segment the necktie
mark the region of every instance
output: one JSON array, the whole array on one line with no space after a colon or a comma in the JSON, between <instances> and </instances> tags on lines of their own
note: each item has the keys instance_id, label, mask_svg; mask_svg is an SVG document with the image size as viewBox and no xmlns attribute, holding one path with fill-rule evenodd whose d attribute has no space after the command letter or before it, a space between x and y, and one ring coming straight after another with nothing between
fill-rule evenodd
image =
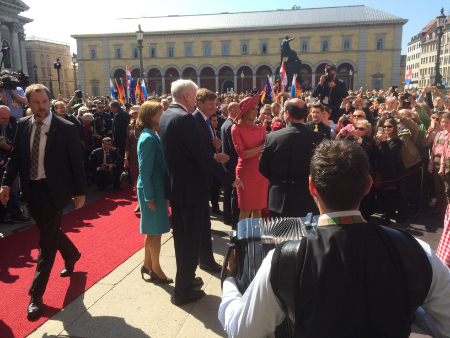
<instances>
[{"instance_id":1,"label":"necktie","mask_svg":"<svg viewBox=\"0 0 450 338\"><path fill-rule=\"evenodd\" d=\"M315 124L315 128L314 131L317 132L318 132L318 124Z\"/></svg>"},{"instance_id":2,"label":"necktie","mask_svg":"<svg viewBox=\"0 0 450 338\"><path fill-rule=\"evenodd\" d=\"M33 140L31 155L30 177L33 181L34 180L38 177L38 168L39 150L41 134L41 127L43 124L43 122L35 122L36 124L36 128Z\"/></svg>"},{"instance_id":3,"label":"necktie","mask_svg":"<svg viewBox=\"0 0 450 338\"><path fill-rule=\"evenodd\" d=\"M206 122L208 126L209 131L210 131L212 138L214 138L214 136L212 132L211 126L209 118L208 119L207 117Z\"/></svg>"}]
</instances>

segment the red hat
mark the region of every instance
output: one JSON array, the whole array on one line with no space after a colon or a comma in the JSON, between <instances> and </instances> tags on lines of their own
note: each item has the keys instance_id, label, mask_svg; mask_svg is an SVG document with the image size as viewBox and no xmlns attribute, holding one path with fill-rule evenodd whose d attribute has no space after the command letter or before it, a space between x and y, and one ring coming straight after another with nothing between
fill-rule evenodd
<instances>
[{"instance_id":1,"label":"red hat","mask_svg":"<svg viewBox=\"0 0 450 338\"><path fill-rule=\"evenodd\" d=\"M282 127L282 123L277 121L278 122L274 122L272 125L272 128L270 128L274 131L281 129L282 129L283 125Z\"/></svg>"},{"instance_id":2,"label":"red hat","mask_svg":"<svg viewBox=\"0 0 450 338\"><path fill-rule=\"evenodd\" d=\"M248 111L253 107L259 104L260 96L259 92L252 97L251 96L247 97L239 102L240 113L238 114L234 120L235 121L237 121L244 113Z\"/></svg>"}]
</instances>

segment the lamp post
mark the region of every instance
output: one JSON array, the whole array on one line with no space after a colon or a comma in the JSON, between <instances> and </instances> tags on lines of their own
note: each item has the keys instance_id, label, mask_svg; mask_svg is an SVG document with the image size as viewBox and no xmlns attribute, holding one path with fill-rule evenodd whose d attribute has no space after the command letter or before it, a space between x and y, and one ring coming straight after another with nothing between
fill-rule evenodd
<instances>
[{"instance_id":1,"label":"lamp post","mask_svg":"<svg viewBox=\"0 0 450 338\"><path fill-rule=\"evenodd\" d=\"M35 84L39 83L38 82L38 78L37 73L38 68L37 65L34 65L33 69L35 73Z\"/></svg>"},{"instance_id":2,"label":"lamp post","mask_svg":"<svg viewBox=\"0 0 450 338\"><path fill-rule=\"evenodd\" d=\"M430 80L438 89L443 89L446 87L442 85L442 76L440 73L440 56L441 42L441 38L443 34L444 26L446 18L444 14L444 10L442 7L440 15L436 17L437 21L437 26L438 36L437 57L436 59L434 73L431 75Z\"/></svg>"},{"instance_id":3,"label":"lamp post","mask_svg":"<svg viewBox=\"0 0 450 338\"><path fill-rule=\"evenodd\" d=\"M138 27L139 29L136 33L138 43L138 47L140 54L140 78L139 83L141 83L144 77L143 60L142 55L143 45L143 41L144 33L141 29L141 25L139 23Z\"/></svg>"},{"instance_id":4,"label":"lamp post","mask_svg":"<svg viewBox=\"0 0 450 338\"><path fill-rule=\"evenodd\" d=\"M77 84L76 67L77 59L77 55L74 53L73 52L72 60L74 72L74 91L76 91L78 89Z\"/></svg>"},{"instance_id":5,"label":"lamp post","mask_svg":"<svg viewBox=\"0 0 450 338\"><path fill-rule=\"evenodd\" d=\"M60 75L61 63L59 61L59 57L58 59L57 57L56 62L54 62L54 69L58 70L57 71L58 79L58 83L59 93L61 93L60 79Z\"/></svg>"},{"instance_id":6,"label":"lamp post","mask_svg":"<svg viewBox=\"0 0 450 338\"><path fill-rule=\"evenodd\" d=\"M353 82L352 84L353 76L352 78L353 74L353 70L351 69L350 68L349 75L350 75L349 84L350 89L353 90Z\"/></svg>"},{"instance_id":7,"label":"lamp post","mask_svg":"<svg viewBox=\"0 0 450 338\"><path fill-rule=\"evenodd\" d=\"M50 83L50 97L51 95L50 99L54 99L53 89L52 84L52 74L49 74L48 76Z\"/></svg>"},{"instance_id":8,"label":"lamp post","mask_svg":"<svg viewBox=\"0 0 450 338\"><path fill-rule=\"evenodd\" d=\"M245 92L244 91L243 88L244 90L243 86L244 74L242 70L241 75L241 93Z\"/></svg>"}]
</instances>

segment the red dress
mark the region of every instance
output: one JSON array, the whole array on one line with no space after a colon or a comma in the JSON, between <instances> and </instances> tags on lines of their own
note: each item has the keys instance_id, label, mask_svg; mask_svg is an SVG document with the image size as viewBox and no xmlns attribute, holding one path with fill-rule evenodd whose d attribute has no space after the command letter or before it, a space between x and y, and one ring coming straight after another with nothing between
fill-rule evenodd
<instances>
[{"instance_id":1,"label":"red dress","mask_svg":"<svg viewBox=\"0 0 450 338\"><path fill-rule=\"evenodd\" d=\"M250 158L246 158L247 151L256 148L262 144L266 137L266 131L264 127L260 125L254 125L250 126L239 124L234 124L231 129L231 133L234 145L239 158L236 170L236 176L242 180L245 189L237 188L238 202L239 209L248 210L262 209L267 206L268 200L268 191L269 181L260 173L258 168L259 158L261 153L256 154Z\"/></svg>"}]
</instances>

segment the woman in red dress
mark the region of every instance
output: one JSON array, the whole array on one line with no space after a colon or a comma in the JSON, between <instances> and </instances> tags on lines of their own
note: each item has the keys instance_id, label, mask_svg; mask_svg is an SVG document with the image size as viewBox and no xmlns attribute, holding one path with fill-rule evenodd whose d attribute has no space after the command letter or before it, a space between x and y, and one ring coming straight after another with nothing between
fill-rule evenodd
<instances>
[{"instance_id":1,"label":"woman in red dress","mask_svg":"<svg viewBox=\"0 0 450 338\"><path fill-rule=\"evenodd\" d=\"M254 96L245 98L239 103L240 113L235 119L238 123L231 128L231 133L234 145L239 158L236 170L236 176L242 180L244 187L237 187L238 203L240 211L239 220L249 218L252 212L252 218L261 218L261 210L267 206L269 181L259 172L258 167L259 159L266 137L266 131L264 127L258 124L254 124L258 111L259 93Z\"/></svg>"}]
</instances>

